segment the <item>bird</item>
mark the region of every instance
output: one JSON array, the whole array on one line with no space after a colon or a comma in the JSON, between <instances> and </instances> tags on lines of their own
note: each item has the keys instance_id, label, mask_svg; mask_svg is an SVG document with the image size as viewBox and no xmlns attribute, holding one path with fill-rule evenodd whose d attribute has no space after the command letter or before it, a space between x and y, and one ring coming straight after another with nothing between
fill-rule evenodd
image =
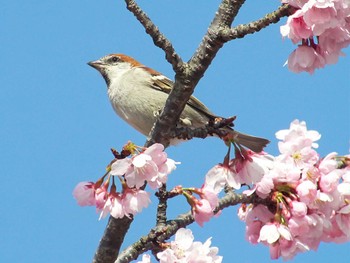
<instances>
[{"instance_id":1,"label":"bird","mask_svg":"<svg viewBox=\"0 0 350 263\"><path fill-rule=\"evenodd\" d=\"M123 54L110 54L94 61L88 62L88 65L96 69L103 77L107 85L107 91L109 99L114 110L120 117L143 135L148 136L159 114L164 106L170 92L174 84L173 81L157 71L142 64L133 58ZM189 99L181 115L177 127L200 128L217 119L221 118L213 113L198 99L192 95ZM234 142L241 146L242 145L257 153L261 152L270 140L238 132L228 126L223 128L233 135ZM178 144L178 139L174 138L169 144Z\"/></svg>"}]
</instances>

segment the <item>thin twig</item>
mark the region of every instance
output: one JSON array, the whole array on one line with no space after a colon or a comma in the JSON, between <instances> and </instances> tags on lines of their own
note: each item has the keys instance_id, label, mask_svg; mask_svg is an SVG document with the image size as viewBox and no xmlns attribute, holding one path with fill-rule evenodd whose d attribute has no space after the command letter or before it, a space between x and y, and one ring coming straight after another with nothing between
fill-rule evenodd
<instances>
[{"instance_id":1,"label":"thin twig","mask_svg":"<svg viewBox=\"0 0 350 263\"><path fill-rule=\"evenodd\" d=\"M225 41L229 41L238 38L242 38L246 36L248 34L253 34L270 25L276 23L278 23L282 17L288 16L292 14L295 10L294 8L287 4L284 4L277 9L277 10L270 13L266 15L261 19L251 22L247 24L242 24L228 30L222 30L220 33L222 37Z\"/></svg>"}]
</instances>

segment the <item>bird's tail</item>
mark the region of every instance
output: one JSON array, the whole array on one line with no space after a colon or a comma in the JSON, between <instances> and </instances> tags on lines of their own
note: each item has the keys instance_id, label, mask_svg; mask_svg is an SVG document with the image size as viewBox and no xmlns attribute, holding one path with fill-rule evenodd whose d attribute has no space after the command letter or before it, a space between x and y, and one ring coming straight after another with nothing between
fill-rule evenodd
<instances>
[{"instance_id":1,"label":"bird's tail","mask_svg":"<svg viewBox=\"0 0 350 263\"><path fill-rule=\"evenodd\" d=\"M267 145L270 141L264 138L257 137L245 134L232 130L234 134L234 140L235 142L248 148L257 153L258 153L264 150L262 149L267 146Z\"/></svg>"}]
</instances>

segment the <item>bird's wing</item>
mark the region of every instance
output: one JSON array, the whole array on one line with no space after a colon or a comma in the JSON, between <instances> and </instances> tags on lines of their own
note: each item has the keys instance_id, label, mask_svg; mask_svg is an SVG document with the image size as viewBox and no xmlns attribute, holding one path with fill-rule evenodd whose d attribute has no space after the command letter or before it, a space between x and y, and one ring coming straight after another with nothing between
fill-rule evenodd
<instances>
[{"instance_id":1,"label":"bird's wing","mask_svg":"<svg viewBox=\"0 0 350 263\"><path fill-rule=\"evenodd\" d=\"M173 86L174 82L159 73L154 75L153 74L152 81L152 85L151 83L152 88L159 90L168 94L169 94ZM206 116L210 119L213 119L217 117L217 116L212 113L206 106L195 97L191 96L187 103L187 105L200 112Z\"/></svg>"}]
</instances>

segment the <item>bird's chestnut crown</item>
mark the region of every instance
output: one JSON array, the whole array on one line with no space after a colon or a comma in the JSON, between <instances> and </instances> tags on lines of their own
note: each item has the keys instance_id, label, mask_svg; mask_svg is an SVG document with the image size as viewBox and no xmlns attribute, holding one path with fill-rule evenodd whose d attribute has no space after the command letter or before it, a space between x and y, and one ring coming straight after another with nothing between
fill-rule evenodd
<instances>
[{"instance_id":1,"label":"bird's chestnut crown","mask_svg":"<svg viewBox=\"0 0 350 263\"><path fill-rule=\"evenodd\" d=\"M113 65L124 62L131 64L131 66L136 67L143 66L143 65L134 59L126 55L122 54L111 54L106 56L101 59L103 61L107 64Z\"/></svg>"}]
</instances>

